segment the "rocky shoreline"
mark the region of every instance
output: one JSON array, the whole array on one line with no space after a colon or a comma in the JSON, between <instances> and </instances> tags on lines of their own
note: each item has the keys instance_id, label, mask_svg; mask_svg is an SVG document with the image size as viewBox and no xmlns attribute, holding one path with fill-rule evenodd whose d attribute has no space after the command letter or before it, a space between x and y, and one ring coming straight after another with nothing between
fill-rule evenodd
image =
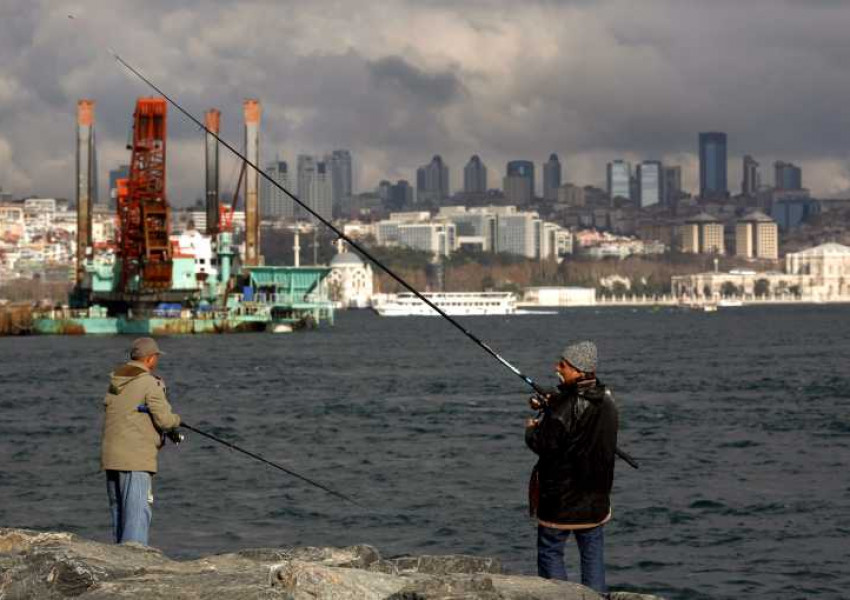
<instances>
[{"instance_id":1,"label":"rocky shoreline","mask_svg":"<svg viewBox=\"0 0 850 600\"><path fill-rule=\"evenodd\" d=\"M0 598L6 600L79 598L86 599L129 598L149 600L164 598L183 599L385 600L596 600L602 597L582 585L503 573L498 559L459 555L383 558L376 549L366 545L341 548L310 547L245 549L236 552L183 561L172 560L156 549L133 544L115 545L98 543L65 532L42 532L0 527ZM612 592L612 600L661 600L657 597L625 592Z\"/></svg>"}]
</instances>

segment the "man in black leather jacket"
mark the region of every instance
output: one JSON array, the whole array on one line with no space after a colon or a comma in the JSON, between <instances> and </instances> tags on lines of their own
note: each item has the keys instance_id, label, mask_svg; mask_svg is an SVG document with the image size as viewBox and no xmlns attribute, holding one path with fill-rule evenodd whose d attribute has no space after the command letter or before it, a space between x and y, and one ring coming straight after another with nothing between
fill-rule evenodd
<instances>
[{"instance_id":1,"label":"man in black leather jacket","mask_svg":"<svg viewBox=\"0 0 850 600\"><path fill-rule=\"evenodd\" d=\"M532 479L532 487L537 489L536 514L538 521L538 573L541 577L566 580L567 575L564 563L564 545L571 532L575 535L581 558L581 580L583 584L605 594L604 540L603 527L611 518L610 494L613 480L618 427L618 414L611 391L596 378L597 352L594 343L586 341L567 346L555 368L561 381L556 391L548 395L540 418L528 420L526 424L526 443L539 457Z\"/></svg>"}]
</instances>

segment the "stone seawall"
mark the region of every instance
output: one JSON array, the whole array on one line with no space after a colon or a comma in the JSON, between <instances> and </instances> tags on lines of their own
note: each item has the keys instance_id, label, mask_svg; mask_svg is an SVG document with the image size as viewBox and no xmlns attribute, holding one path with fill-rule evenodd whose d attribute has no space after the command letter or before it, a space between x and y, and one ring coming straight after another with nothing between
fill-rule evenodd
<instances>
[{"instance_id":1,"label":"stone seawall","mask_svg":"<svg viewBox=\"0 0 850 600\"><path fill-rule=\"evenodd\" d=\"M167 598L186 599L383 600L598 600L602 597L582 585L503 573L498 559L458 555L383 558L376 549L366 545L341 548L319 548L313 547L248 549L186 561L171 560L155 549L133 544L113 545L90 541L68 533L0 528L0 598L7 600L80 598L85 599L130 598L144 600ZM612 600L661 600L656 597L625 592L612 592Z\"/></svg>"}]
</instances>

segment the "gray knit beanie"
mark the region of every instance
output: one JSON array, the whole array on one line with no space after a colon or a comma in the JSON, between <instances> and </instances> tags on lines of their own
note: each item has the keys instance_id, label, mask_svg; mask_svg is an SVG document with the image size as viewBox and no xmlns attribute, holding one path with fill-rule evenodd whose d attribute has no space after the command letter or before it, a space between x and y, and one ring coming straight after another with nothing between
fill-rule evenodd
<instances>
[{"instance_id":1,"label":"gray knit beanie","mask_svg":"<svg viewBox=\"0 0 850 600\"><path fill-rule=\"evenodd\" d=\"M597 366L597 349L595 344L590 341L582 341L570 345L565 348L562 353L562 358L572 365L575 368L585 373L595 373Z\"/></svg>"}]
</instances>

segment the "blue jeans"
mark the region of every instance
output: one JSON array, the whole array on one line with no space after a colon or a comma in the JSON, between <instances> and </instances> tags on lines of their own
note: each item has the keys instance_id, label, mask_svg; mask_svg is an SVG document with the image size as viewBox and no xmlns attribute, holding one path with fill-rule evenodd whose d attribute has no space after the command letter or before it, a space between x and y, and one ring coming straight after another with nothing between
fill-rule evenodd
<instances>
[{"instance_id":1,"label":"blue jeans","mask_svg":"<svg viewBox=\"0 0 850 600\"><path fill-rule=\"evenodd\" d=\"M152 515L151 473L142 471L124 471L106 470L107 490L112 523L114 542L119 543L134 541L148 546L149 529Z\"/></svg>"},{"instance_id":2,"label":"blue jeans","mask_svg":"<svg viewBox=\"0 0 850 600\"><path fill-rule=\"evenodd\" d=\"M565 543L571 532L575 535L580 554L581 570L581 583L600 593L606 593L604 557L604 537L603 526L598 526L590 529L574 530L562 530L538 525L537 555L538 575L543 578L564 580L568 579L564 561L564 551Z\"/></svg>"}]
</instances>

